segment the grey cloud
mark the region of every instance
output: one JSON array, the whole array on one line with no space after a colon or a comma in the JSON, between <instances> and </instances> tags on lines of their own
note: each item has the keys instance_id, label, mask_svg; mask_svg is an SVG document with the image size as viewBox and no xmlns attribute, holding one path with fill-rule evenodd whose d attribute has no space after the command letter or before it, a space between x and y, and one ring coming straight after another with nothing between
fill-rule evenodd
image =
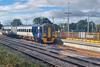
<instances>
[{"instance_id":1,"label":"grey cloud","mask_svg":"<svg viewBox=\"0 0 100 67\"><path fill-rule=\"evenodd\" d=\"M82 10L90 9L91 10L96 10L100 9L100 0L69 0L70 2L70 7L74 7L75 9ZM67 8L68 4L68 0L47 0L49 4L54 5L62 6L66 6Z\"/></svg>"},{"instance_id":2,"label":"grey cloud","mask_svg":"<svg viewBox=\"0 0 100 67\"><path fill-rule=\"evenodd\" d=\"M73 4L76 8L81 9L99 9L100 7L100 1L98 0L79 0L77 3Z\"/></svg>"}]
</instances>

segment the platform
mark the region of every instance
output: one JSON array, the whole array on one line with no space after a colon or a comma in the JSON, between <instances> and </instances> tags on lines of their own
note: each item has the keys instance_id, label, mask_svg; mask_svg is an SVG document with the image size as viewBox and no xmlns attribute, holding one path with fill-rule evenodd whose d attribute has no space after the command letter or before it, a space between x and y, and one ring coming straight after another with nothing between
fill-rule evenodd
<instances>
[{"instance_id":1,"label":"platform","mask_svg":"<svg viewBox=\"0 0 100 67\"><path fill-rule=\"evenodd\" d=\"M100 47L100 43L94 43L82 41L80 40L81 41L76 40L72 40L62 39L62 41L66 42L64 43L68 43L79 44L88 46L99 47Z\"/></svg>"},{"instance_id":2,"label":"platform","mask_svg":"<svg viewBox=\"0 0 100 67\"><path fill-rule=\"evenodd\" d=\"M100 52L100 44L88 43L80 41L75 41L67 40L63 40L64 42L65 47L66 46L78 48L82 49L89 50L97 52Z\"/></svg>"}]
</instances>

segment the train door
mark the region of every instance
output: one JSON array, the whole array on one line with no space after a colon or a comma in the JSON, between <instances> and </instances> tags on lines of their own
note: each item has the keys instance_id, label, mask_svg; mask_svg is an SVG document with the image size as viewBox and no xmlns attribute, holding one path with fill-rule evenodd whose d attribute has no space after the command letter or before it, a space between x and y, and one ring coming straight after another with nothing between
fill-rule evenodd
<instances>
[{"instance_id":1,"label":"train door","mask_svg":"<svg viewBox=\"0 0 100 67\"><path fill-rule=\"evenodd\" d=\"M17 27L11 27L11 31L13 34L17 34Z\"/></svg>"},{"instance_id":2,"label":"train door","mask_svg":"<svg viewBox=\"0 0 100 67\"><path fill-rule=\"evenodd\" d=\"M35 26L37 27L32 27L32 31L34 38L35 41L39 41L41 38L42 30L40 26Z\"/></svg>"},{"instance_id":3,"label":"train door","mask_svg":"<svg viewBox=\"0 0 100 67\"><path fill-rule=\"evenodd\" d=\"M51 43L52 41L52 28L50 24L45 24L43 27L43 39L45 43Z\"/></svg>"}]
</instances>

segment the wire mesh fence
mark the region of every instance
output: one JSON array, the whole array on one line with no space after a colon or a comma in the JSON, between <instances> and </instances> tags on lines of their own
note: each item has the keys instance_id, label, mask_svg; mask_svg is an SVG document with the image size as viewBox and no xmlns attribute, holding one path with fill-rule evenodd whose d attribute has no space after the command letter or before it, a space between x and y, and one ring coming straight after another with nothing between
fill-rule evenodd
<instances>
[{"instance_id":1,"label":"wire mesh fence","mask_svg":"<svg viewBox=\"0 0 100 67\"><path fill-rule=\"evenodd\" d=\"M61 36L63 39L68 38L72 38L85 39L92 40L96 40L100 41L100 32L63 32L62 31Z\"/></svg>"}]
</instances>

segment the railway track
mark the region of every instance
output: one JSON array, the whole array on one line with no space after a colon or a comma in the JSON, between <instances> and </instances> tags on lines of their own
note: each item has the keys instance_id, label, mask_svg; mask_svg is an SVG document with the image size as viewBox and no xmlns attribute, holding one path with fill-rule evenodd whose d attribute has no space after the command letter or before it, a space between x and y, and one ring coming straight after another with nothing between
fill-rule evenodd
<instances>
[{"instance_id":1,"label":"railway track","mask_svg":"<svg viewBox=\"0 0 100 67\"><path fill-rule=\"evenodd\" d=\"M69 56L65 57L67 56L62 55L58 52L52 51L50 49L48 50L44 48L42 48L38 46L34 46L31 44L26 43L22 41L16 40L9 38L0 37L0 42L4 44L9 47L21 52L32 57L34 57L47 63L53 66L62 67L99 67L99 64L94 63L82 60L82 59L77 58Z\"/></svg>"},{"instance_id":2,"label":"railway track","mask_svg":"<svg viewBox=\"0 0 100 67\"><path fill-rule=\"evenodd\" d=\"M72 63L71 62L66 62L62 60L53 56L50 55L48 55L44 53L44 54L38 51L36 51L35 49L32 48L31 50L29 47L25 47L25 45L23 47L22 44L20 44L18 42L17 43L13 42L14 41L8 40L8 39L0 40L0 42L2 42L4 44L9 47L21 52L29 56L37 58L37 59L42 60L44 62L48 63L48 64L52 65L53 67L66 67L67 65L68 67L83 67L83 66ZM4 41L5 40L5 41ZM5 42L6 41L6 42Z\"/></svg>"}]
</instances>

